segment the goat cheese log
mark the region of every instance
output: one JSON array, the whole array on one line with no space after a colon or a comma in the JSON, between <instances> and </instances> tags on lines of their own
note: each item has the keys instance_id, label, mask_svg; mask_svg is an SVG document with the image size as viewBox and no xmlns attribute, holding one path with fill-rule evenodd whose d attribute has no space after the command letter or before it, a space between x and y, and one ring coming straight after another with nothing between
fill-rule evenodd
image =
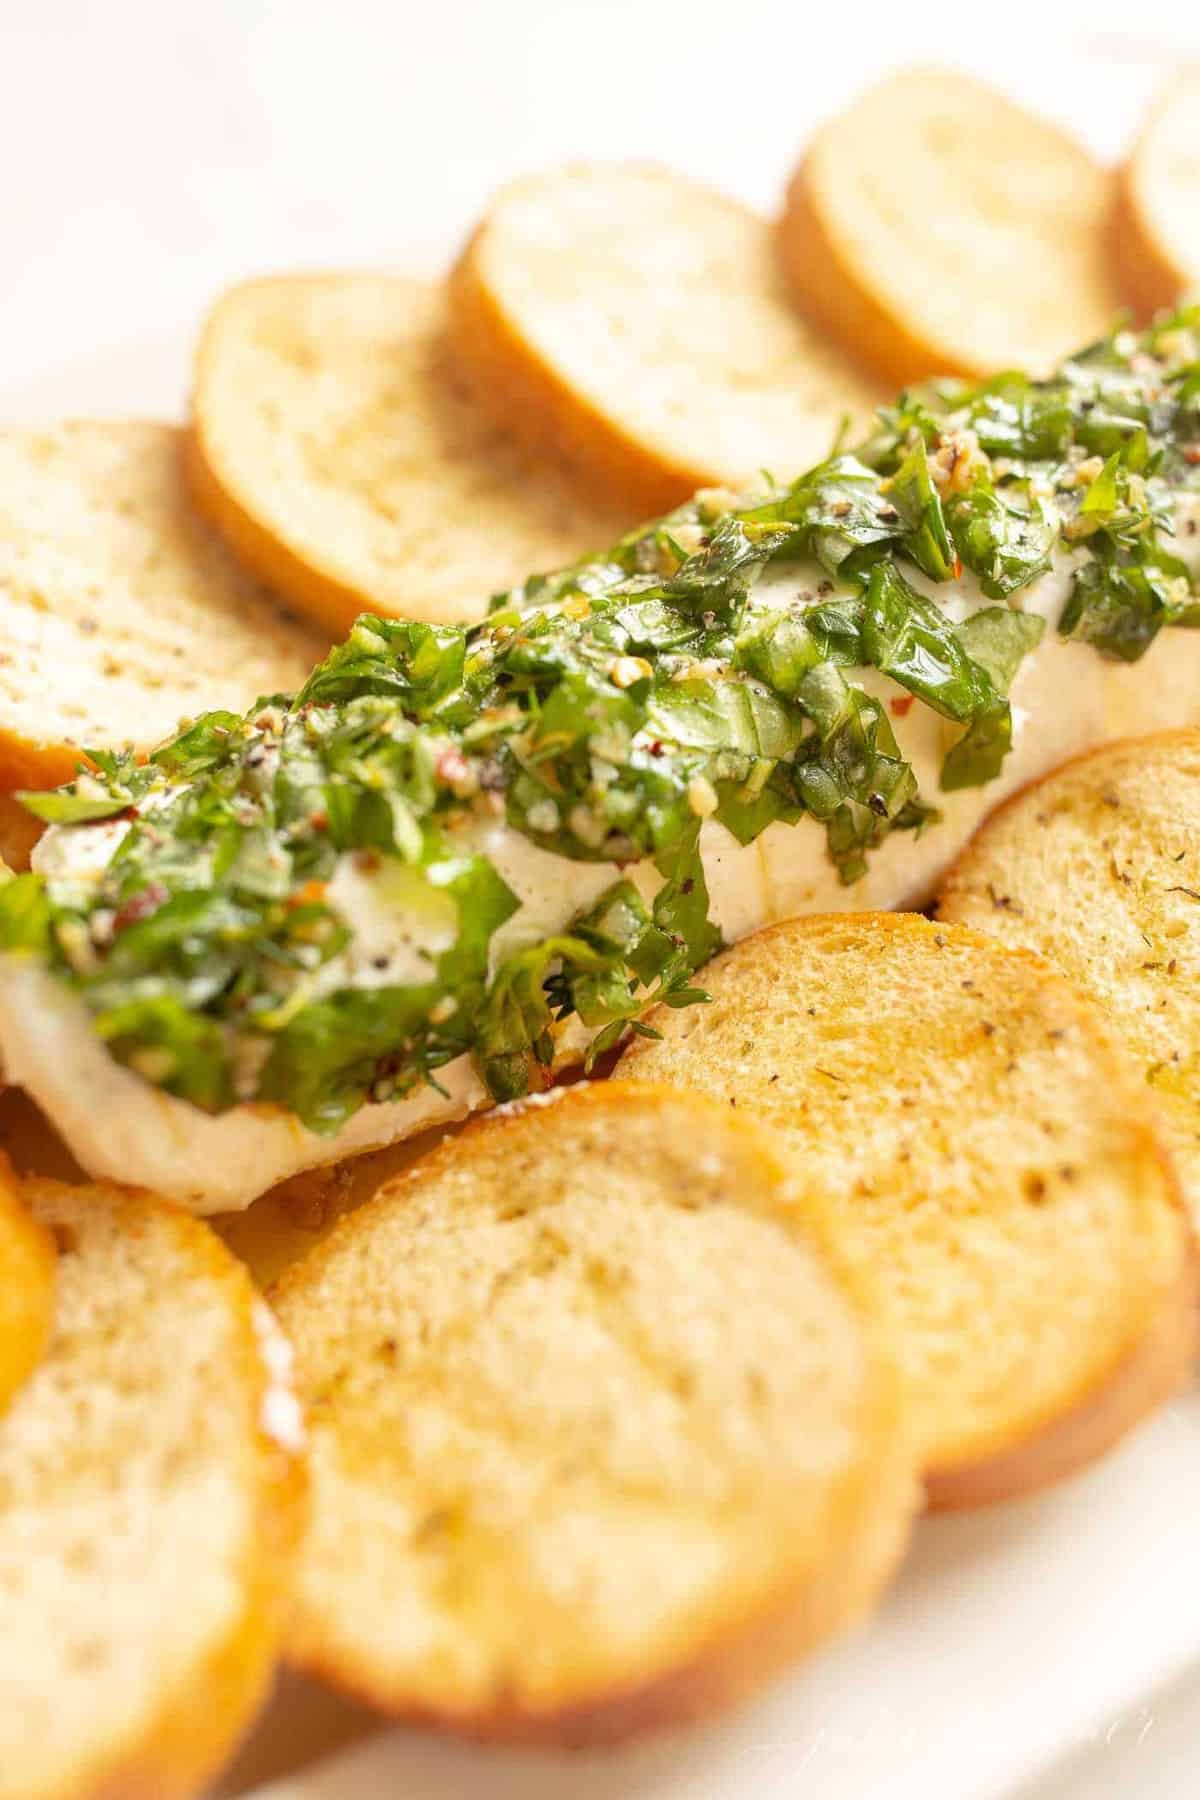
<instances>
[{"instance_id":1,"label":"goat cheese log","mask_svg":"<svg viewBox=\"0 0 1200 1800\"><path fill-rule=\"evenodd\" d=\"M750 498L710 491L597 558L503 596L482 624L456 628L364 616L297 693L186 723L147 760L96 752L69 787L25 799L48 829L29 873L0 888L0 1040L8 1080L27 1087L91 1175L159 1189L201 1212L243 1206L277 1179L544 1085L556 1061L598 1054L655 1004L701 1001L692 975L722 943L797 912L920 903L991 804L1068 756L1116 736L1200 719L1200 637L1160 629L1200 624L1200 308L1191 307L1139 336L1123 331L1081 353L1045 382L1006 373L976 388L944 383L903 395L866 444Z\"/></svg>"}]
</instances>

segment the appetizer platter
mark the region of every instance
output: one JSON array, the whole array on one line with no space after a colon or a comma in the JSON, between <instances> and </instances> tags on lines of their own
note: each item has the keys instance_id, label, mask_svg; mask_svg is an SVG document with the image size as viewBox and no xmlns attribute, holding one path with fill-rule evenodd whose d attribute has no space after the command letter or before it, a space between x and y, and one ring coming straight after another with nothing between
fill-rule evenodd
<instances>
[{"instance_id":1,"label":"appetizer platter","mask_svg":"<svg viewBox=\"0 0 1200 1800\"><path fill-rule=\"evenodd\" d=\"M985 89L917 70L866 95L808 145L774 224L666 169L588 165L521 179L499 194L442 285L371 271L257 278L218 299L199 338L185 426L118 419L0 428L0 1277L0 1615L22 1655L0 1674L0 1798L208 1792L285 1664L388 1719L475 1742L466 1750L398 1738L356 1753L329 1790L496 1790L625 1792L636 1771L698 1795L696 1754L741 1764L756 1715L802 1744L755 1787L780 1792L810 1758L836 1793L882 1778L862 1693L883 1693L959 1553L964 1635L1000 1571L1021 1589L1021 1532L1057 1545L1061 1607L1088 1591L1087 1554L1062 1542L1068 1495L1089 1493L1096 1541L1117 1545L1147 1469L1178 1494L1199 1474L1194 1397L1200 1085L1200 315L1174 143L1196 117L1192 88L1172 89L1119 173ZM893 210L854 162L867 130L913 141L977 271L1039 246L1045 294L985 317L951 256L935 308L895 259L862 254ZM1123 1672L1054 1693L1059 1737L1030 1697L1006 1694L1030 1751L977 1789L992 1794L1200 1652L1163 1595L1186 1528L1162 1493L1144 1515L1158 1634L1136 1640L1137 1584L1114 1583ZM1043 172L1044 198L1007 225L972 162L964 106ZM895 1793L951 1779L934 1750L913 1745ZM1011 1656L1021 1617L1000 1606L992 1630Z\"/></svg>"}]
</instances>

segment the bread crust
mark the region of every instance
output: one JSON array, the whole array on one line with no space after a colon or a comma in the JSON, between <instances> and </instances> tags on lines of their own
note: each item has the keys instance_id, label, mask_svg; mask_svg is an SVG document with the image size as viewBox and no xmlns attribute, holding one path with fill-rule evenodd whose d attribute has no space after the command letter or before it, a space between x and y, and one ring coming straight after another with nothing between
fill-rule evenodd
<instances>
[{"instance_id":1,"label":"bread crust","mask_svg":"<svg viewBox=\"0 0 1200 1800\"><path fill-rule=\"evenodd\" d=\"M138 1236L148 1211L169 1222L198 1273L213 1284L239 1319L236 1366L226 1371L230 1384L244 1385L256 1424L248 1460L256 1482L255 1529L247 1534L234 1575L241 1601L229 1626L175 1685L161 1692L141 1731L130 1741L97 1745L90 1757L74 1759L70 1772L15 1791L6 1786L0 1754L0 1796L13 1800L185 1800L207 1784L249 1728L272 1683L289 1606L290 1576L307 1514L306 1470L290 1425L282 1434L275 1422L286 1383L280 1338L246 1272L209 1229L182 1211L141 1191L102 1187L79 1190L54 1180L35 1178L23 1184L33 1209L53 1218L61 1196L81 1195L88 1204L115 1209L123 1232Z\"/></svg>"},{"instance_id":2,"label":"bread crust","mask_svg":"<svg viewBox=\"0 0 1200 1800\"><path fill-rule=\"evenodd\" d=\"M1131 976L1108 935L1113 914L1092 930L1077 928L1061 940L1067 954L1056 956L1055 904L1068 900L1068 888L1053 873L1051 890L1039 905L1036 847L1029 853L1027 832L1017 845L1004 846L1004 835L1042 795L1054 814L1072 814L1074 801L1112 820L1113 843L1106 840L1107 868L1123 897L1129 889L1112 845L1128 815L1119 792L1124 773L1158 765L1191 780L1200 806L1196 775L1200 751L1200 728L1184 727L1137 737L1127 737L1084 751L1015 791L985 817L944 876L934 904L938 917L970 924L1010 944L1022 944L1041 953L1095 1002L1121 1047L1148 1083L1160 1056L1188 1067L1190 1035L1200 1034L1200 1025L1187 1010L1194 1002L1187 967L1157 994L1121 1000ZM1194 1146L1198 1125L1194 1084L1161 1094L1147 1087L1150 1102L1161 1114L1169 1150L1194 1222L1200 1223L1200 1158ZM1169 980L1186 940L1186 920L1171 921L1169 933L1150 902L1159 885L1142 877L1132 891L1140 911L1136 959L1143 978L1166 967ZM1155 813L1140 843L1168 869L1170 888L1188 898L1190 873L1175 866L1184 852L1171 851L1171 864L1157 835L1164 827L1187 845L1182 796L1177 788L1170 806ZM1027 854L1035 882L1027 892L1019 875ZM1074 869L1072 889L1087 878L1087 867ZM1130 903L1122 897L1114 916L1125 917ZM1157 945L1146 931L1168 940ZM1158 1028L1152 1023L1168 1007Z\"/></svg>"},{"instance_id":3,"label":"bread crust","mask_svg":"<svg viewBox=\"0 0 1200 1800\"><path fill-rule=\"evenodd\" d=\"M0 863L15 873L28 872L32 850L46 828L12 794L0 790ZM5 753L0 745L0 758Z\"/></svg>"},{"instance_id":4,"label":"bread crust","mask_svg":"<svg viewBox=\"0 0 1200 1800\"><path fill-rule=\"evenodd\" d=\"M799 309L819 327L892 384L900 387L938 373L967 377L978 373L970 360L916 333L902 314L884 304L870 285L861 280L836 236L828 232L818 212L812 188L810 157L803 156L787 186L784 211L776 227L780 259Z\"/></svg>"},{"instance_id":5,"label":"bread crust","mask_svg":"<svg viewBox=\"0 0 1200 1800\"><path fill-rule=\"evenodd\" d=\"M1019 810L1020 806L1034 793L1060 783L1075 770L1144 748L1157 748L1169 753L1174 748L1194 748L1200 741L1200 725L1183 725L1159 732L1138 733L1119 737L1077 752L1047 771L1032 778L1017 788L983 817L942 881L931 906L936 913L944 897L959 878L959 873L987 833L1000 821Z\"/></svg>"},{"instance_id":6,"label":"bread crust","mask_svg":"<svg viewBox=\"0 0 1200 1800\"><path fill-rule=\"evenodd\" d=\"M361 589L339 579L296 554L285 541L263 527L215 473L202 420L193 415L184 437L184 465L191 496L198 510L221 535L248 569L283 593L327 631L334 643L346 635L359 613L369 609L368 597ZM202 338L196 364L198 389L205 378L207 338Z\"/></svg>"},{"instance_id":7,"label":"bread crust","mask_svg":"<svg viewBox=\"0 0 1200 1800\"><path fill-rule=\"evenodd\" d=\"M1091 1394L1081 1399L1069 1413L1029 1442L979 1462L945 1470L930 1469L925 1476L927 1498L932 1509L957 1510L978 1507L1041 1490L1067 1479L1106 1453L1186 1385L1192 1375L1200 1348L1200 1265L1194 1243L1189 1244L1175 1285L1163 1293L1143 1332Z\"/></svg>"},{"instance_id":8,"label":"bread crust","mask_svg":"<svg viewBox=\"0 0 1200 1800\"><path fill-rule=\"evenodd\" d=\"M1183 285L1181 273L1151 228L1142 210L1137 190L1137 178L1135 164L1130 160L1121 166L1117 174L1110 225L1112 257L1137 323L1148 323L1159 310L1170 306L1177 298Z\"/></svg>"},{"instance_id":9,"label":"bread crust","mask_svg":"<svg viewBox=\"0 0 1200 1800\"><path fill-rule=\"evenodd\" d=\"M478 374L490 405L529 439L552 444L563 455L585 467L589 476L636 516L661 514L685 501L699 487L720 479L713 467L668 456L623 427L619 418L578 391L568 388L517 325L485 278L482 264L487 221L477 227L451 270L447 290L457 350Z\"/></svg>"}]
</instances>

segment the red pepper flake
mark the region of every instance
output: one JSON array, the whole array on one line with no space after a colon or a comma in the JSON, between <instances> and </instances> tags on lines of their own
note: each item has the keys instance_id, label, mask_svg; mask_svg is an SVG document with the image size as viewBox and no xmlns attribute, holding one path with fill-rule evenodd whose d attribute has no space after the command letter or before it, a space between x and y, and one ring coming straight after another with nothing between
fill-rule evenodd
<instances>
[{"instance_id":1,"label":"red pepper flake","mask_svg":"<svg viewBox=\"0 0 1200 1800\"><path fill-rule=\"evenodd\" d=\"M471 773L470 766L463 755L456 748L446 748L439 754L436 765L436 774L439 781L446 785L457 785L470 778Z\"/></svg>"},{"instance_id":2,"label":"red pepper flake","mask_svg":"<svg viewBox=\"0 0 1200 1800\"><path fill-rule=\"evenodd\" d=\"M1196 465L1200 463L1200 445L1194 445L1186 448L1183 453L1186 461L1190 464Z\"/></svg>"},{"instance_id":3,"label":"red pepper flake","mask_svg":"<svg viewBox=\"0 0 1200 1800\"><path fill-rule=\"evenodd\" d=\"M953 562L952 569L954 579L957 580L961 578L963 570L963 564L960 556L956 554Z\"/></svg>"},{"instance_id":4,"label":"red pepper flake","mask_svg":"<svg viewBox=\"0 0 1200 1800\"><path fill-rule=\"evenodd\" d=\"M153 882L138 893L130 897L117 912L113 921L113 932L116 934L151 915L169 898L168 890L162 883Z\"/></svg>"},{"instance_id":5,"label":"red pepper flake","mask_svg":"<svg viewBox=\"0 0 1200 1800\"><path fill-rule=\"evenodd\" d=\"M322 833L328 831L329 821L327 813L323 810L319 810L311 814L308 823L315 832Z\"/></svg>"},{"instance_id":6,"label":"red pepper flake","mask_svg":"<svg viewBox=\"0 0 1200 1800\"><path fill-rule=\"evenodd\" d=\"M318 904L324 901L328 884L320 880L312 879L305 882L290 898L288 902L289 908L294 909L310 904Z\"/></svg>"},{"instance_id":7,"label":"red pepper flake","mask_svg":"<svg viewBox=\"0 0 1200 1800\"><path fill-rule=\"evenodd\" d=\"M905 717L914 705L915 695L903 695L893 698L889 703L890 711L897 717Z\"/></svg>"}]
</instances>

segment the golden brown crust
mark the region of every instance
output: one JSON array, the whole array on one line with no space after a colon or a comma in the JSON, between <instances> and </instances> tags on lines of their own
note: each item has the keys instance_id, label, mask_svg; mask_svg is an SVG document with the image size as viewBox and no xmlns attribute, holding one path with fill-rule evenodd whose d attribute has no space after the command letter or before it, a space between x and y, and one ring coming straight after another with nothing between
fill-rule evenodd
<instances>
[{"instance_id":1,"label":"golden brown crust","mask_svg":"<svg viewBox=\"0 0 1200 1800\"><path fill-rule=\"evenodd\" d=\"M944 877L936 902L938 915L1041 954L1100 1008L1143 1084L1147 1102L1156 1106L1194 1218L1200 1220L1200 1091L1196 1079L1196 1045L1200 1037L1200 1001L1192 939L1194 895L1200 867L1192 852L1200 817L1200 730L1190 727L1112 742L1082 753L1017 791L985 819Z\"/></svg>"},{"instance_id":2,"label":"golden brown crust","mask_svg":"<svg viewBox=\"0 0 1200 1800\"><path fill-rule=\"evenodd\" d=\"M23 819L32 820L11 796L20 789L43 790L59 786L73 779L79 768L80 751L71 744L33 741L21 732L0 725L0 802L4 809L0 822L3 828L5 845L11 845L17 858L27 855L40 832L40 826L29 841L29 830L21 824ZM19 863L10 861L11 868Z\"/></svg>"},{"instance_id":3,"label":"golden brown crust","mask_svg":"<svg viewBox=\"0 0 1200 1800\"><path fill-rule=\"evenodd\" d=\"M925 1476L927 1498L932 1508L951 1510L978 1507L1046 1488L1066 1479L1100 1457L1189 1382L1200 1347L1200 1273L1194 1248L1188 1249L1174 1287L1164 1293L1142 1333L1090 1395L1080 1400L1071 1411L1028 1443L982 1461L943 1471L933 1468Z\"/></svg>"},{"instance_id":4,"label":"golden brown crust","mask_svg":"<svg viewBox=\"0 0 1200 1800\"><path fill-rule=\"evenodd\" d=\"M184 466L191 496L199 512L218 530L248 570L286 595L309 617L318 622L335 642L344 637L369 602L360 588L340 580L296 554L286 542L261 525L221 481L210 462L202 423L194 417L184 436ZM203 337L197 356L197 385L203 382L207 339Z\"/></svg>"},{"instance_id":5,"label":"golden brown crust","mask_svg":"<svg viewBox=\"0 0 1200 1800\"><path fill-rule=\"evenodd\" d=\"M1040 791L1052 789L1065 781L1072 772L1135 752L1158 750L1169 754L1173 749L1194 749L1200 742L1200 726L1184 725L1160 732L1123 736L1078 752L1017 788L983 818L944 879L933 905L934 912L939 913L944 896L959 885L962 871L991 831L1003 820L1016 814L1029 799Z\"/></svg>"},{"instance_id":6,"label":"golden brown crust","mask_svg":"<svg viewBox=\"0 0 1200 1800\"><path fill-rule=\"evenodd\" d=\"M29 869L31 852L44 830L44 825L37 819L10 793L0 791L0 862L13 872L24 872ZM0 745L0 759L4 754L4 749Z\"/></svg>"},{"instance_id":7,"label":"golden brown crust","mask_svg":"<svg viewBox=\"0 0 1200 1800\"><path fill-rule=\"evenodd\" d=\"M1182 285L1180 271L1162 248L1143 215L1135 189L1133 164L1126 162L1117 173L1110 227L1112 255L1122 289L1132 309L1136 323L1145 324L1161 309L1170 306L1179 296Z\"/></svg>"},{"instance_id":8,"label":"golden brown crust","mask_svg":"<svg viewBox=\"0 0 1200 1800\"><path fill-rule=\"evenodd\" d=\"M895 1437L892 1457L863 1473L846 1495L847 1539L839 1553L814 1573L806 1591L788 1594L746 1619L728 1618L723 1637L687 1662L653 1679L550 1710L530 1711L501 1700L486 1713L416 1707L404 1694L384 1695L368 1670L351 1668L337 1655L311 1644L292 1662L364 1704L383 1709L400 1722L445 1730L481 1743L524 1744L563 1749L615 1746L645 1734L707 1722L746 1700L833 1635L852 1628L868 1614L907 1551L913 1518L912 1507L895 1504L895 1495L911 1486L911 1451ZM893 1390L888 1405L902 1406L899 1390Z\"/></svg>"},{"instance_id":9,"label":"golden brown crust","mask_svg":"<svg viewBox=\"0 0 1200 1800\"><path fill-rule=\"evenodd\" d=\"M751 1692L779 1668L864 1613L900 1556L908 1534L914 1488L901 1382L888 1357L872 1349L869 1380L856 1415L857 1448L840 1465L819 1532L804 1542L777 1531L779 1562L769 1582L718 1588L680 1638L639 1650L624 1676L618 1668L581 1677L575 1656L549 1683L511 1669L502 1683L459 1682L436 1662L418 1678L402 1654L393 1667L358 1614L344 1626L314 1603L314 1589L302 1578L291 1656L300 1665L398 1718L439 1726L481 1740L573 1745L613 1743L638 1732L705 1717ZM662 1139L695 1146L696 1207L703 1216L704 1158L728 1159L742 1170L737 1192L725 1198L780 1224L796 1215L768 1197L788 1185L768 1135L688 1096L652 1088L594 1084L473 1121L359 1212L343 1219L318 1249L286 1273L273 1295L296 1339L302 1379L320 1386L313 1417L316 1434L333 1430L341 1409L316 1365L304 1308L333 1305L340 1261L358 1254L379 1222L434 1203L439 1221L454 1185L469 1170L479 1205L496 1169L547 1170L562 1151L579 1168L581 1130L616 1146L641 1116ZM475 1252L465 1217L446 1247L471 1283ZM647 1341L640 1350L651 1389L667 1379L671 1364ZM853 1278L838 1273L870 1342L869 1301ZM565 1205L577 1198L569 1187L546 1214L556 1235L572 1236ZM399 1493L382 1486L372 1518L403 1517L406 1509ZM373 1343L387 1324L364 1295L359 1327ZM363 1444L347 1421L345 1451L361 1480ZM497 1194L497 1219L507 1221L510 1193ZM604 1246L585 1230L589 1253L604 1258ZM468 1522L475 1516L469 1493L458 1501ZM694 1529L681 1496L681 1528ZM631 1493L644 1491L630 1465ZM426 1469L429 1494L441 1492ZM377 1251L391 1263L394 1244ZM501 1273L492 1295L506 1291ZM523 1554L512 1537L510 1557ZM537 1613L527 1629L537 1637Z\"/></svg>"},{"instance_id":10,"label":"golden brown crust","mask_svg":"<svg viewBox=\"0 0 1200 1800\"><path fill-rule=\"evenodd\" d=\"M290 1576L306 1518L307 1476L290 1429L280 1435L275 1422L284 1381L278 1330L269 1324L247 1273L204 1224L146 1193L107 1186L79 1189L51 1179L31 1178L22 1187L31 1207L53 1221L65 1196L73 1206L77 1195L117 1213L123 1234L140 1237L149 1213L170 1224L192 1267L238 1320L236 1362L222 1371L222 1394L246 1396L249 1413L258 1422L244 1460L256 1485L254 1530L247 1533L238 1568L228 1573L240 1593L240 1605L220 1639L211 1643L182 1680L162 1693L135 1740L98 1747L85 1777L83 1761L73 1757L70 1777L57 1778L48 1767L44 1784L12 1794L12 1800L185 1800L206 1786L247 1730L270 1688L289 1609ZM0 1762L0 1796L10 1797Z\"/></svg>"}]
</instances>

